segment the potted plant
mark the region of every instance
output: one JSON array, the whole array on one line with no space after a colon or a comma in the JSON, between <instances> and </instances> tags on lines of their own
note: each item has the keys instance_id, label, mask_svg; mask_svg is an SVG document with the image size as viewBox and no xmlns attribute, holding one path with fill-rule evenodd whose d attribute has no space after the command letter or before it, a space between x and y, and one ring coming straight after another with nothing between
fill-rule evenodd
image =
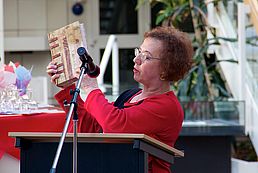
<instances>
[{"instance_id":1,"label":"potted plant","mask_svg":"<svg viewBox=\"0 0 258 173\"><path fill-rule=\"evenodd\" d=\"M236 138L233 143L233 149L232 168L232 173L241 173L245 172L252 173L257 173L258 171L258 159L249 137L238 137L240 138Z\"/></svg>"}]
</instances>

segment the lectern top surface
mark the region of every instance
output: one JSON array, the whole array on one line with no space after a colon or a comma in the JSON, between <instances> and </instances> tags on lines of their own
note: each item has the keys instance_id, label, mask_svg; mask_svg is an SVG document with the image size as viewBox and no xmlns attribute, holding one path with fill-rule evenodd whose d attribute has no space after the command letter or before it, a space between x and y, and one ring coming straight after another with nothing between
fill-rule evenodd
<instances>
[{"instance_id":1,"label":"lectern top surface","mask_svg":"<svg viewBox=\"0 0 258 173\"><path fill-rule=\"evenodd\" d=\"M139 134L119 133L78 133L78 142L89 142L94 143L92 142L113 143L125 143L132 142L136 139L142 140L148 143L168 152L176 155L180 157L181 157L185 156L183 152L165 144L147 135L143 134ZM58 142L61 136L61 133L49 133L29 132L9 132L9 136L19 138L42 142ZM67 133L65 141L68 142L72 142L73 138L73 133Z\"/></svg>"}]
</instances>

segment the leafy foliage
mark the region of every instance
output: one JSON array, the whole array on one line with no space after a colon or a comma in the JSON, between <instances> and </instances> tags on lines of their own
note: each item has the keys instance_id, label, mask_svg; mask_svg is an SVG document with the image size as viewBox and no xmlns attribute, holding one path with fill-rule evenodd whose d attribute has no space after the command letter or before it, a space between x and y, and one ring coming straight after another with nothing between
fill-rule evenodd
<instances>
[{"instance_id":1,"label":"leafy foliage","mask_svg":"<svg viewBox=\"0 0 258 173\"><path fill-rule=\"evenodd\" d=\"M249 137L235 137L233 141L233 157L237 158L238 159L249 161L258 161L258 157L252 144Z\"/></svg>"}]
</instances>

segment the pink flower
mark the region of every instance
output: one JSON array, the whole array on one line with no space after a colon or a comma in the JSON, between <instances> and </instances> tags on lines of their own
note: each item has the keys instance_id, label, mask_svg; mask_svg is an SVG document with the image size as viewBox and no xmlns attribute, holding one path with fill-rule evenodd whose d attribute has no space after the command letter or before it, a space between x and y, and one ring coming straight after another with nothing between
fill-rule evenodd
<instances>
[{"instance_id":1,"label":"pink flower","mask_svg":"<svg viewBox=\"0 0 258 173\"><path fill-rule=\"evenodd\" d=\"M9 64L4 66L4 71L8 71L14 73L15 70L14 67L15 66L16 69L20 64L18 63L20 62L17 62L14 64L11 62Z\"/></svg>"}]
</instances>

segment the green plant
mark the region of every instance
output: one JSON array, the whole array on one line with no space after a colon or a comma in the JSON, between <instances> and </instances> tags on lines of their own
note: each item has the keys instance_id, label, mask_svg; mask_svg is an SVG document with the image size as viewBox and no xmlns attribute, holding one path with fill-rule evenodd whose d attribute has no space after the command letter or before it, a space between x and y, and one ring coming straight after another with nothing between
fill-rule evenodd
<instances>
[{"instance_id":1,"label":"green plant","mask_svg":"<svg viewBox=\"0 0 258 173\"><path fill-rule=\"evenodd\" d=\"M258 158L249 137L235 137L232 144L233 147L231 148L233 149L232 153L233 157L239 159L247 161L258 161Z\"/></svg>"},{"instance_id":2,"label":"green plant","mask_svg":"<svg viewBox=\"0 0 258 173\"><path fill-rule=\"evenodd\" d=\"M153 7L157 5L161 5L162 9L158 13L156 17L156 25L160 24L177 28L188 18L191 17L194 30L194 37L192 41L195 48L194 63L192 68L185 78L174 85L177 90L177 94L180 100L222 100L231 97L231 93L227 89L223 78L220 71L219 67L217 66L221 61L216 60L215 55L208 54L208 48L213 45L219 45L219 40L222 39L229 41L236 41L236 39L231 39L216 37L215 29L209 26L207 20L205 12L206 10L206 5L204 1L190 0L139 0L136 8L137 8L144 3L148 2ZM213 35L213 39L208 39L207 35L209 31ZM222 61L227 61L237 63L237 62L231 59ZM211 2L216 4L220 0L215 0Z\"/></svg>"}]
</instances>

